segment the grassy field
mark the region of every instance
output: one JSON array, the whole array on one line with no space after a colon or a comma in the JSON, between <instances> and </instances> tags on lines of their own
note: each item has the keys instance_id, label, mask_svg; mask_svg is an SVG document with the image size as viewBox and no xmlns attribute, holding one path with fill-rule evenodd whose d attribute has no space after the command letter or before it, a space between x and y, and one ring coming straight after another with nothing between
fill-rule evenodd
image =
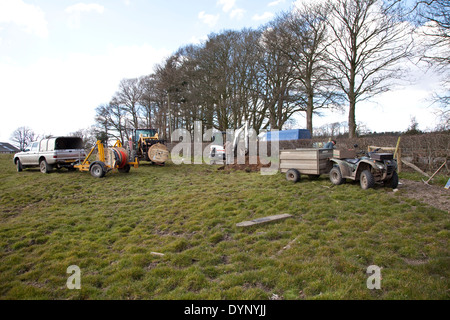
<instances>
[{"instance_id":1,"label":"grassy field","mask_svg":"<svg viewBox=\"0 0 450 320\"><path fill-rule=\"evenodd\" d=\"M95 179L88 173L61 171L45 175L33 168L17 174L9 156L1 155L0 163L0 299L272 299L449 299L449 225L448 213L407 198L402 193L379 187L364 192L357 184L348 183L334 188L325 176L316 181L303 180L297 184L288 183L282 174L268 176L242 171L229 171L206 165L189 165L157 167L144 164L128 174L110 173L103 179ZM239 222L282 213L292 214L292 218L273 223L244 228L234 226ZM66 288L67 268L75 264L81 268L81 290L70 290ZM367 269L371 264L381 267L381 290L367 290ZM160 252L165 256L154 255L150 252Z\"/></svg>"}]
</instances>

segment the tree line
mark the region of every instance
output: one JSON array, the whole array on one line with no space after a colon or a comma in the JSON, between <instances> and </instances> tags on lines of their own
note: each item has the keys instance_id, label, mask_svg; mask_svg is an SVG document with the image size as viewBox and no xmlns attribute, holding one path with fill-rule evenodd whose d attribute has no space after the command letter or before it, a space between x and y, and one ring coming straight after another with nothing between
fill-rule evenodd
<instances>
[{"instance_id":1,"label":"tree line","mask_svg":"<svg viewBox=\"0 0 450 320\"><path fill-rule=\"evenodd\" d=\"M239 128L246 120L256 132L265 129L282 129L296 113L304 113L306 120L306 128L313 132L313 116L324 109L348 107L348 135L353 138L357 134L356 107L358 103L391 89L397 80L405 76L405 62L418 57L434 68L449 69L449 1L416 1L414 8L405 8L402 1L360 0L334 0L305 5L281 14L271 22L257 29L229 30L209 35L204 43L197 45L192 44L182 47L155 68L155 73L132 79L123 79L110 102L96 108L96 123L99 132L108 137L118 138L123 141L130 136L132 129L141 127L157 129L162 137L170 139L172 131L177 128L192 129L195 121L201 121L205 127L224 131L231 128ZM442 104L443 116L448 121L448 90L436 98ZM414 37L420 28L422 37L428 41L427 45L414 43ZM447 82L443 88L448 88L448 78L443 77Z\"/></svg>"},{"instance_id":2,"label":"tree line","mask_svg":"<svg viewBox=\"0 0 450 320\"><path fill-rule=\"evenodd\" d=\"M195 121L202 121L205 128L214 128L221 131L238 128L246 121L258 133L262 130L281 129L292 126L294 114L303 114L306 120L306 128L313 133L313 118L324 109L348 109L348 120L343 124L321 129L321 134L343 132L354 138L360 130L355 114L358 103L390 90L398 80L404 78L408 61L419 63L440 73L443 79L441 90L437 90L433 102L440 106L442 130L449 130L450 28L450 0L415 1L412 7L406 7L403 0L325 0L317 3L307 4L279 15L273 20L257 29L231 30L210 34L205 42L183 46L157 66L152 74L120 81L118 89L109 102L96 108L94 137L102 140L119 139L124 143L136 128L156 128L162 138L170 140L173 130L180 128L192 130Z\"/></svg>"}]
</instances>

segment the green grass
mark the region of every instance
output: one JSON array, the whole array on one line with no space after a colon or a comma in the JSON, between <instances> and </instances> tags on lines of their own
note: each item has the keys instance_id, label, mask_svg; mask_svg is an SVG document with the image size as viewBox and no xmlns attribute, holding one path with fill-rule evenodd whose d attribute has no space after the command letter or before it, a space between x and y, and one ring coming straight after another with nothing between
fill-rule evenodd
<instances>
[{"instance_id":1,"label":"green grass","mask_svg":"<svg viewBox=\"0 0 450 320\"><path fill-rule=\"evenodd\" d=\"M380 187L365 192L352 182L334 188L325 176L315 182L304 178L298 185L287 182L282 174L263 176L258 173L230 172L206 165L189 165L157 167L144 164L127 174L110 173L103 179L95 179L88 173L61 171L45 175L33 168L17 174L9 156L1 155L0 163L0 299L268 299L275 294L285 299L449 299L449 214ZM283 213L292 214L293 218L249 228L235 227L238 222ZM381 290L368 290L366 269L372 264L382 268ZM71 264L81 267L81 290L67 290L67 270ZM165 253L159 257L150 252Z\"/></svg>"}]
</instances>

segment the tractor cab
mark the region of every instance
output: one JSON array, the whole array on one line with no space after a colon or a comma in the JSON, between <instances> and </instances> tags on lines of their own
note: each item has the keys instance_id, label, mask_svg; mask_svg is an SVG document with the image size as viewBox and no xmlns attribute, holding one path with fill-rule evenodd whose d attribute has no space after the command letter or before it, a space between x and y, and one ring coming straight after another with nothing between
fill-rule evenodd
<instances>
[{"instance_id":1,"label":"tractor cab","mask_svg":"<svg viewBox=\"0 0 450 320\"><path fill-rule=\"evenodd\" d=\"M146 141L151 140L159 140L158 134L156 129L137 129L135 130L132 138L134 146L134 149L137 150L139 149L139 145Z\"/></svg>"}]
</instances>

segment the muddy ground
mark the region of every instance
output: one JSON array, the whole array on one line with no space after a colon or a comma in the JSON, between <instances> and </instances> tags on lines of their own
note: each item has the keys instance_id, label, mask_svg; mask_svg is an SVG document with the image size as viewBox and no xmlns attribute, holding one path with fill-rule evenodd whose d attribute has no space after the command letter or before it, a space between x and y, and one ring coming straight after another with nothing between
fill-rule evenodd
<instances>
[{"instance_id":1,"label":"muddy ground","mask_svg":"<svg viewBox=\"0 0 450 320\"><path fill-rule=\"evenodd\" d=\"M400 179L400 183L398 189L402 191L407 197L418 200L425 203L437 208L445 211L450 212L450 190L446 189L442 186L432 185L428 185L422 182L415 181L404 179Z\"/></svg>"},{"instance_id":2,"label":"muddy ground","mask_svg":"<svg viewBox=\"0 0 450 320\"><path fill-rule=\"evenodd\" d=\"M256 161L252 161L252 164L249 163L250 162L248 157L246 157L246 163L244 164L239 164L235 163L233 164L229 164L219 167L218 170L242 170L248 172L259 172L261 168L266 167L270 167L270 163L266 165L261 163L260 159L258 156L256 160L257 164L253 164Z\"/></svg>"}]
</instances>

